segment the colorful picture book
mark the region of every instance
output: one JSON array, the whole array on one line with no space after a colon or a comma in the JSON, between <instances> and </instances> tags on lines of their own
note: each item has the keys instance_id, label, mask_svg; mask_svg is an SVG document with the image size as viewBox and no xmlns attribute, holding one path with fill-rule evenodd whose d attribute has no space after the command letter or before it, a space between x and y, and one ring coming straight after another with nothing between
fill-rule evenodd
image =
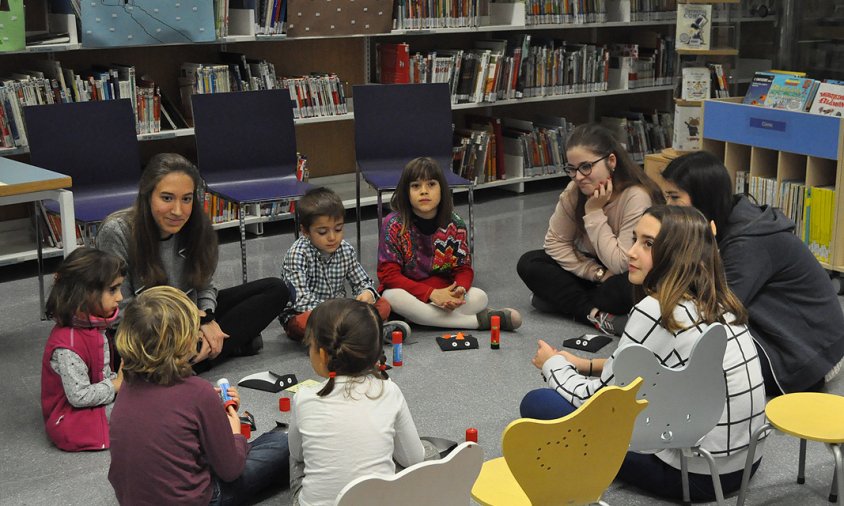
<instances>
[{"instance_id":1,"label":"colorful picture book","mask_svg":"<svg viewBox=\"0 0 844 506\"><path fill-rule=\"evenodd\" d=\"M743 104L764 106L770 88L775 76L773 73L767 72L756 72L750 84L743 100Z\"/></svg>"},{"instance_id":2,"label":"colorful picture book","mask_svg":"<svg viewBox=\"0 0 844 506\"><path fill-rule=\"evenodd\" d=\"M677 4L677 11L676 38L676 49L710 49L710 42L712 11L712 5L706 4Z\"/></svg>"},{"instance_id":3,"label":"colorful picture book","mask_svg":"<svg viewBox=\"0 0 844 506\"><path fill-rule=\"evenodd\" d=\"M787 75L775 75L765 101L764 105L767 107L792 111L805 111L808 107L812 100L816 91L818 82L809 78L796 77Z\"/></svg>"},{"instance_id":4,"label":"colorful picture book","mask_svg":"<svg viewBox=\"0 0 844 506\"><path fill-rule=\"evenodd\" d=\"M206 0L181 0L177 2L166 0L134 0L130 2L83 2L81 12L82 42L84 46L95 47L146 45L173 43L212 42L216 39L214 4Z\"/></svg>"},{"instance_id":5,"label":"colorful picture book","mask_svg":"<svg viewBox=\"0 0 844 506\"><path fill-rule=\"evenodd\" d=\"M840 117L844 114L844 85L840 84L834 84L829 82L819 83L819 85L809 112L819 114Z\"/></svg>"}]
</instances>

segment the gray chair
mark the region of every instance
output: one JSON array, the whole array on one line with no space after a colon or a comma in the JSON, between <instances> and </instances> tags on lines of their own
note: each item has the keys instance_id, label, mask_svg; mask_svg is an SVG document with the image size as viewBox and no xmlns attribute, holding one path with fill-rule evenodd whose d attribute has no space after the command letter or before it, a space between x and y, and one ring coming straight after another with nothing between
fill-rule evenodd
<instances>
[{"instance_id":1,"label":"gray chair","mask_svg":"<svg viewBox=\"0 0 844 506\"><path fill-rule=\"evenodd\" d=\"M711 454L700 446L701 441L716 425L722 416L726 402L726 380L722 366L727 344L727 332L722 324L714 324L697 339L688 362L684 368L671 369L662 365L652 351L642 345L633 345L622 349L614 359L613 370L617 386L625 386L641 376L644 380L637 397L648 400L648 405L644 412L637 418L630 445L630 451L649 451L671 449L681 449L681 471L683 478L683 494L685 503L690 503L686 450L701 456L707 460L713 480L717 503L722 506L724 502L717 466Z\"/></svg>"}]
</instances>

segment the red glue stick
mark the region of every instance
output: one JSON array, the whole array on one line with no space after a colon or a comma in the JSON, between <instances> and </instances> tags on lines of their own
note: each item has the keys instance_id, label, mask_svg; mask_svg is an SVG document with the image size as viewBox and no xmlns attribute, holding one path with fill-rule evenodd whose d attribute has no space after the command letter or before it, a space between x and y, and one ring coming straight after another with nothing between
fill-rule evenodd
<instances>
[{"instance_id":1,"label":"red glue stick","mask_svg":"<svg viewBox=\"0 0 844 506\"><path fill-rule=\"evenodd\" d=\"M403 365L403 361L402 338L403 336L402 332L397 330L392 332L392 340L393 360L392 364L394 367Z\"/></svg>"},{"instance_id":2,"label":"red glue stick","mask_svg":"<svg viewBox=\"0 0 844 506\"><path fill-rule=\"evenodd\" d=\"M468 442L473 442L477 443L478 441L478 430L475 428L467 428L466 431L465 440Z\"/></svg>"},{"instance_id":3,"label":"red glue stick","mask_svg":"<svg viewBox=\"0 0 844 506\"><path fill-rule=\"evenodd\" d=\"M496 350L500 349L500 316L496 315L492 315L490 319L491 329L490 339L490 343L491 349Z\"/></svg>"}]
</instances>

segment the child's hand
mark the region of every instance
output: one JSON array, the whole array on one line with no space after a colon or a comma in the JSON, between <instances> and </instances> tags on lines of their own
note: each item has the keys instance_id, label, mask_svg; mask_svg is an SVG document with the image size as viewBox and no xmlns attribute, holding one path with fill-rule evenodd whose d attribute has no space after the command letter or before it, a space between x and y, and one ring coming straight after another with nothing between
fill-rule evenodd
<instances>
[{"instance_id":1,"label":"child's hand","mask_svg":"<svg viewBox=\"0 0 844 506\"><path fill-rule=\"evenodd\" d=\"M593 195L589 197L585 204L585 212L588 213L603 209L605 205L609 202L612 195L613 187L611 177L598 185L600 186L594 191Z\"/></svg>"},{"instance_id":2,"label":"child's hand","mask_svg":"<svg viewBox=\"0 0 844 506\"><path fill-rule=\"evenodd\" d=\"M452 294L452 290L457 287L456 283L452 283L450 286L443 288L433 290L430 296L430 301L444 310L451 311L462 305L466 303L464 299L456 297Z\"/></svg>"},{"instance_id":3,"label":"child's hand","mask_svg":"<svg viewBox=\"0 0 844 506\"><path fill-rule=\"evenodd\" d=\"M221 330L219 324L213 320L200 327L205 342L207 342L210 347L210 352L208 356L213 359L219 355L222 350L223 341L230 336Z\"/></svg>"},{"instance_id":4,"label":"child's hand","mask_svg":"<svg viewBox=\"0 0 844 506\"><path fill-rule=\"evenodd\" d=\"M558 350L554 348L544 341L540 339L538 342L538 348L536 353L532 360L533 365L537 368L541 370L545 362L551 357L557 354Z\"/></svg>"},{"instance_id":5,"label":"child's hand","mask_svg":"<svg viewBox=\"0 0 844 506\"><path fill-rule=\"evenodd\" d=\"M112 378L112 383L115 393L118 393L122 386L123 378L123 363L122 360L118 370L117 375L113 380Z\"/></svg>"},{"instance_id":6,"label":"child's hand","mask_svg":"<svg viewBox=\"0 0 844 506\"><path fill-rule=\"evenodd\" d=\"M226 410L226 414L232 430L233 434L241 434L241 422L237 412L234 407L230 407Z\"/></svg>"},{"instance_id":7,"label":"child's hand","mask_svg":"<svg viewBox=\"0 0 844 506\"><path fill-rule=\"evenodd\" d=\"M372 305L375 301L375 297L370 290L365 290L356 296L356 300L364 302Z\"/></svg>"},{"instance_id":8,"label":"child's hand","mask_svg":"<svg viewBox=\"0 0 844 506\"><path fill-rule=\"evenodd\" d=\"M452 295L456 298L463 300L465 300L466 289L462 286L456 285L456 283L451 286L455 286L450 291Z\"/></svg>"},{"instance_id":9,"label":"child's hand","mask_svg":"<svg viewBox=\"0 0 844 506\"><path fill-rule=\"evenodd\" d=\"M233 407L236 411L239 410L240 404L240 400L238 391L234 387L230 386L227 390L228 396L235 402L235 406ZM214 389L219 395L221 391L220 386L215 386Z\"/></svg>"}]
</instances>

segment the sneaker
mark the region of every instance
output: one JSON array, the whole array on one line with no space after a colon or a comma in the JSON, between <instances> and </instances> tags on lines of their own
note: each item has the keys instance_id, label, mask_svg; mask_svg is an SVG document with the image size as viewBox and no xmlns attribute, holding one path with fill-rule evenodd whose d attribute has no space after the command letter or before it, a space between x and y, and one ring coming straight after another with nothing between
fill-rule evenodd
<instances>
[{"instance_id":1,"label":"sneaker","mask_svg":"<svg viewBox=\"0 0 844 506\"><path fill-rule=\"evenodd\" d=\"M382 335L384 344L392 344L392 332L397 331L402 332L402 341L404 342L411 336L411 329L408 323L400 320L391 320L384 323Z\"/></svg>"},{"instance_id":2,"label":"sneaker","mask_svg":"<svg viewBox=\"0 0 844 506\"><path fill-rule=\"evenodd\" d=\"M844 359L840 360L824 377L825 383L831 382L840 372L844 363Z\"/></svg>"},{"instance_id":3,"label":"sneaker","mask_svg":"<svg viewBox=\"0 0 844 506\"><path fill-rule=\"evenodd\" d=\"M598 311L594 317L587 315L587 319L594 325L596 329L608 335L621 336L628 319L627 316L615 315L606 312Z\"/></svg>"},{"instance_id":4,"label":"sneaker","mask_svg":"<svg viewBox=\"0 0 844 506\"><path fill-rule=\"evenodd\" d=\"M546 300L541 298L535 294L531 294L530 301L532 306L539 311L545 313L554 313L558 312L554 305Z\"/></svg>"}]
</instances>

